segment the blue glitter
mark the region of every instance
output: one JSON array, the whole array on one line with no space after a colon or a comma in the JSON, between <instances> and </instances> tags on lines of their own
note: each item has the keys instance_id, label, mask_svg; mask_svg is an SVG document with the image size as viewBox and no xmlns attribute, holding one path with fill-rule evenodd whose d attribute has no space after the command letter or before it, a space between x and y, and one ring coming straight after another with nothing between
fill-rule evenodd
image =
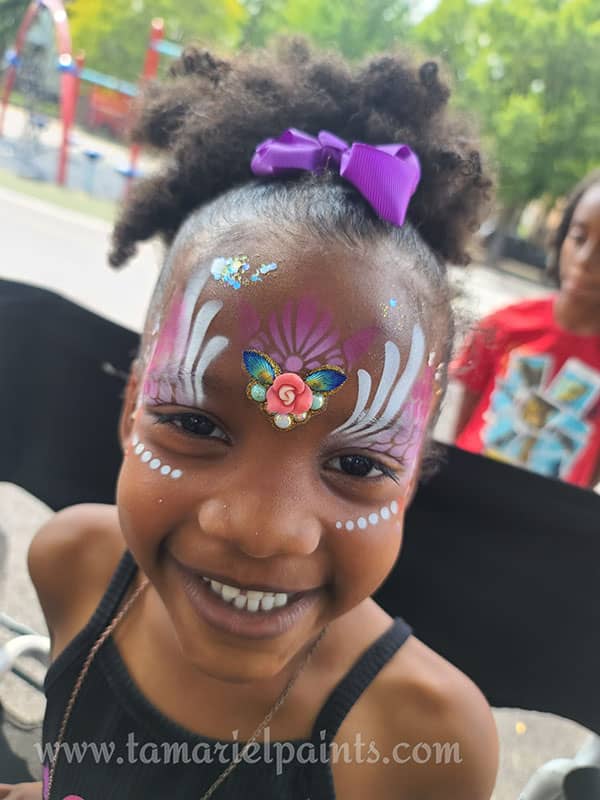
<instances>
[{"instance_id":1,"label":"blue glitter","mask_svg":"<svg viewBox=\"0 0 600 800\"><path fill-rule=\"evenodd\" d=\"M389 303L390 307L395 308L397 305L397 300L393 298L389 300Z\"/></svg>"},{"instance_id":2,"label":"blue glitter","mask_svg":"<svg viewBox=\"0 0 600 800\"><path fill-rule=\"evenodd\" d=\"M251 269L250 263L246 256L237 256L228 258L220 257L214 259L211 266L211 273L215 279L228 285L235 290L239 290L243 286L245 286L262 281L261 275L267 274L278 269L278 265L273 262L267 264L263 264L259 267L255 269L254 273L250 275L245 274Z\"/></svg>"}]
</instances>

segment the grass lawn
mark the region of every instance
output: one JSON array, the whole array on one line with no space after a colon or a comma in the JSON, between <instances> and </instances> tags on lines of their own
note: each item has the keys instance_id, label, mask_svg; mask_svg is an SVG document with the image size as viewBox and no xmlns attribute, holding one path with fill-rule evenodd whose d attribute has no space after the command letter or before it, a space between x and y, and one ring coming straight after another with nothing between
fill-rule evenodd
<instances>
[{"instance_id":1,"label":"grass lawn","mask_svg":"<svg viewBox=\"0 0 600 800\"><path fill-rule=\"evenodd\" d=\"M81 213L91 215L110 222L114 221L116 213L116 205L108 201L92 197L83 192L60 187L53 183L32 180L24 178L4 169L0 169L0 187L24 194L46 202L52 203L58 206Z\"/></svg>"}]
</instances>

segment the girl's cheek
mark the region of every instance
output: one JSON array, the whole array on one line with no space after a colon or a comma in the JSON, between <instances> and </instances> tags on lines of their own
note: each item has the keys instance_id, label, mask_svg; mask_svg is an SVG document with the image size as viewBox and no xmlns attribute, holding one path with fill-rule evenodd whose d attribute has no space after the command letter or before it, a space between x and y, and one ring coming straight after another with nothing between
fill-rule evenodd
<instances>
[{"instance_id":1,"label":"girl's cheek","mask_svg":"<svg viewBox=\"0 0 600 800\"><path fill-rule=\"evenodd\" d=\"M389 574L397 559L402 543L404 508L400 501L396 500L380 506L377 510L365 510L361 513L351 514L337 519L331 532L333 560L336 565L336 581L340 594L349 599L355 604L373 594Z\"/></svg>"}]
</instances>

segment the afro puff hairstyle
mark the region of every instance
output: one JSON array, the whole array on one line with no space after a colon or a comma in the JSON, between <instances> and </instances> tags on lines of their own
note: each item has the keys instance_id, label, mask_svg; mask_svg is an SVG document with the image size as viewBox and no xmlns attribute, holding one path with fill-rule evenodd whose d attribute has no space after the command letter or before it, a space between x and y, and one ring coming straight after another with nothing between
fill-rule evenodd
<instances>
[{"instance_id":1,"label":"afro puff hairstyle","mask_svg":"<svg viewBox=\"0 0 600 800\"><path fill-rule=\"evenodd\" d=\"M207 52L188 47L170 69L170 80L148 86L140 99L132 139L169 154L163 171L134 183L114 229L110 264L119 267L135 253L137 243L159 234L168 245L190 214L230 190L253 181L249 165L256 146L266 138L279 135L284 128L295 127L314 135L323 128L346 140L374 144L404 142L420 156L422 178L408 209L408 220L440 262L469 263L466 248L469 236L479 225L490 199L491 179L484 173L478 148L463 122L448 113L449 87L441 80L437 64L429 61L416 68L407 58L386 54L354 67L335 57L314 53L303 40L286 40L265 51L243 51L225 62ZM367 205L354 189L355 205ZM338 176L329 175L322 180L342 182Z\"/></svg>"}]
</instances>

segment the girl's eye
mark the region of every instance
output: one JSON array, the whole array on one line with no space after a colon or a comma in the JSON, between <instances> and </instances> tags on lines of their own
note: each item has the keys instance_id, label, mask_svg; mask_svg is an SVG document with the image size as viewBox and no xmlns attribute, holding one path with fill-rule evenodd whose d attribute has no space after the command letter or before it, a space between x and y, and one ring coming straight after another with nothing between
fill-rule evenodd
<instances>
[{"instance_id":1,"label":"girl's eye","mask_svg":"<svg viewBox=\"0 0 600 800\"><path fill-rule=\"evenodd\" d=\"M227 440L225 433L208 417L202 414L188 413L178 413L176 414L156 414L156 424L162 424L171 425L179 429L183 432L201 438L217 438L223 440Z\"/></svg>"},{"instance_id":2,"label":"girl's eye","mask_svg":"<svg viewBox=\"0 0 600 800\"><path fill-rule=\"evenodd\" d=\"M586 235L578 231L576 232L572 232L570 238L578 245L579 245L583 244L586 240Z\"/></svg>"},{"instance_id":3,"label":"girl's eye","mask_svg":"<svg viewBox=\"0 0 600 800\"><path fill-rule=\"evenodd\" d=\"M327 466L335 470L343 472L350 476L358 478L375 478L383 476L389 477L398 483L398 477L396 472L385 465L366 456L360 455L344 455L333 458L329 461Z\"/></svg>"}]
</instances>

